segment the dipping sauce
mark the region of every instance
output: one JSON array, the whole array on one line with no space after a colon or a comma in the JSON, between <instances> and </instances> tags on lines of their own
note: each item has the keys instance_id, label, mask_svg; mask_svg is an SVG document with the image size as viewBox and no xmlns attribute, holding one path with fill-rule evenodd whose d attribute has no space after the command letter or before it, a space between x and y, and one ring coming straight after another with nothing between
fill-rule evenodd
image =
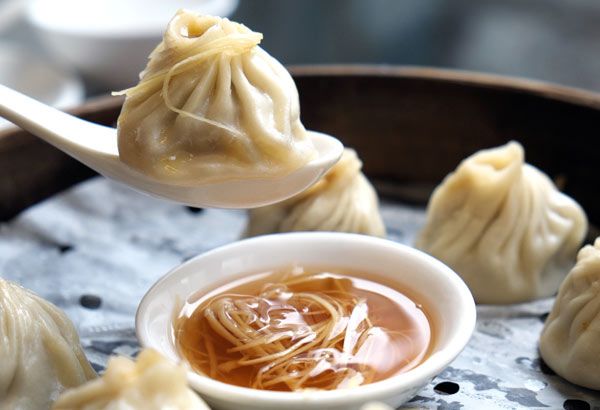
<instances>
[{"instance_id":1,"label":"dipping sauce","mask_svg":"<svg viewBox=\"0 0 600 410\"><path fill-rule=\"evenodd\" d=\"M195 370L217 380L238 386L277 391L297 391L305 389L333 390L373 383L413 368L425 359L432 341L432 328L427 316L421 307L398 290L372 280L368 276L314 269L307 270L298 267L251 275L216 289L185 305L175 326L174 333L176 344L181 354Z\"/></svg>"}]
</instances>

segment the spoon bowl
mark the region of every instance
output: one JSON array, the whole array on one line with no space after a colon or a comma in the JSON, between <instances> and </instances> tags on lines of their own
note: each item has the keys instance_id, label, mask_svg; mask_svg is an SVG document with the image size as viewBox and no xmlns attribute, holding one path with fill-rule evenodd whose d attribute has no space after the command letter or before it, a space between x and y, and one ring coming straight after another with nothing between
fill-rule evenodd
<instances>
[{"instance_id":1,"label":"spoon bowl","mask_svg":"<svg viewBox=\"0 0 600 410\"><path fill-rule=\"evenodd\" d=\"M172 185L152 179L128 166L117 158L112 163L112 169L106 169L103 175L120 181L138 190L154 196L196 207L237 208L251 208L268 205L288 198L306 189L313 184L334 164L339 160L343 147L338 140L330 136L319 132L309 131L309 136L318 152L318 157L299 169L283 177L266 179L256 179L234 180L195 186L186 186Z\"/></svg>"},{"instance_id":2,"label":"spoon bowl","mask_svg":"<svg viewBox=\"0 0 600 410\"><path fill-rule=\"evenodd\" d=\"M242 179L206 184L200 183L195 186L183 186L155 180L131 168L119 159L116 129L88 122L48 106L0 84L0 116L23 128L83 163L105 177L121 182L137 190L153 196L196 207L243 208L251 208L263 206L284 200L304 190L313 184L340 159L344 147L336 138L317 132L309 131L309 135L318 153L317 157L301 168L285 176L278 178L254 179Z\"/></svg>"}]
</instances>

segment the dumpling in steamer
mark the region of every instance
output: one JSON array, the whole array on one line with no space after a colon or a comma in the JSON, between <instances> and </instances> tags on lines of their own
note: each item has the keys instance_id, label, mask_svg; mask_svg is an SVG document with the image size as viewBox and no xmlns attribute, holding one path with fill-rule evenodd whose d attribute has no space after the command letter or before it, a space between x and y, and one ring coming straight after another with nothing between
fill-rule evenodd
<instances>
[{"instance_id":1,"label":"dumpling in steamer","mask_svg":"<svg viewBox=\"0 0 600 410\"><path fill-rule=\"evenodd\" d=\"M558 288L566 273L572 266L587 229L587 219L582 209L574 200L560 192L546 175L536 168L524 162L524 151L520 144L513 142L498 148L483 150L468 158L436 188L429 202L426 225L416 241L416 247L447 263L464 279L478 303L515 303L552 295Z\"/></svg>"},{"instance_id":2,"label":"dumpling in steamer","mask_svg":"<svg viewBox=\"0 0 600 410\"><path fill-rule=\"evenodd\" d=\"M78 386L97 376L86 358L80 345L79 338L73 324L61 310L49 302L14 283L0 279L0 409L34 410L48 409L63 389Z\"/></svg>"},{"instance_id":3,"label":"dumpling in steamer","mask_svg":"<svg viewBox=\"0 0 600 410\"><path fill-rule=\"evenodd\" d=\"M187 386L186 373L185 369L172 363L155 351L149 349L141 352L136 362L124 357L114 357L109 360L107 369L102 377L77 388L65 392L55 403L53 410L101 410L132 409L157 410L167 409L188 410L209 410L208 406Z\"/></svg>"},{"instance_id":4,"label":"dumpling in steamer","mask_svg":"<svg viewBox=\"0 0 600 410\"><path fill-rule=\"evenodd\" d=\"M594 245L588 245L581 249L578 255L577 263L565 279L561 286L553 307L545 323L540 339L539 349L543 359L556 373L575 384L600 391L600 238L597 238Z\"/></svg>"},{"instance_id":5,"label":"dumpling in steamer","mask_svg":"<svg viewBox=\"0 0 600 410\"><path fill-rule=\"evenodd\" d=\"M320 180L314 185L305 191L285 201L268 206L250 210L245 236L252 236L270 233L297 231L332 231L357 233L384 237L386 232L379 210L379 203L376 191L361 171L362 164L354 150L346 148L339 162Z\"/></svg>"},{"instance_id":6,"label":"dumpling in steamer","mask_svg":"<svg viewBox=\"0 0 600 410\"><path fill-rule=\"evenodd\" d=\"M313 144L300 120L299 97L294 81L283 66L258 46L263 35L252 31L243 25L219 17L203 16L182 10L178 12L168 25L163 40L150 55L147 67L140 75L141 79L138 85L125 91L126 99L118 121L118 142L120 159L133 168L155 179L182 185L192 185L235 179L272 178L284 176L300 168L317 155Z\"/></svg>"}]
</instances>

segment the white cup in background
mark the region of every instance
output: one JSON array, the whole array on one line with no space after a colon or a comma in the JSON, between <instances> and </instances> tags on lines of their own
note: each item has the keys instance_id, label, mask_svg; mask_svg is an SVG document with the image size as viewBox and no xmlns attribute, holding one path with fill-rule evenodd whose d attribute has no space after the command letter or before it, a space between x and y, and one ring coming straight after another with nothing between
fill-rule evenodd
<instances>
[{"instance_id":1,"label":"white cup in background","mask_svg":"<svg viewBox=\"0 0 600 410\"><path fill-rule=\"evenodd\" d=\"M113 0L93 1L71 0L32 0L26 9L26 18L52 56L62 63L79 71L87 82L93 85L95 91L104 92L123 89L137 84L139 72L145 67L148 55L159 42L168 22L178 9L183 8L206 14L228 16L237 8L238 0L180 0L176 1L156 0Z\"/></svg>"}]
</instances>

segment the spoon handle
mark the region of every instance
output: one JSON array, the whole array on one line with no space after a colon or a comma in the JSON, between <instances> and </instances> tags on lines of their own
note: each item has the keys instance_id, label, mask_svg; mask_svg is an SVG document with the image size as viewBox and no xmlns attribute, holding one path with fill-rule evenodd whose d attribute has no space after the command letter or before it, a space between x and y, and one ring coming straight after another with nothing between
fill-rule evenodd
<instances>
[{"instance_id":1,"label":"spoon handle","mask_svg":"<svg viewBox=\"0 0 600 410\"><path fill-rule=\"evenodd\" d=\"M99 160L113 159L118 153L116 134L114 129L85 121L44 104L5 86L0 83L0 116L3 117L84 163L95 168L93 165Z\"/></svg>"}]
</instances>

